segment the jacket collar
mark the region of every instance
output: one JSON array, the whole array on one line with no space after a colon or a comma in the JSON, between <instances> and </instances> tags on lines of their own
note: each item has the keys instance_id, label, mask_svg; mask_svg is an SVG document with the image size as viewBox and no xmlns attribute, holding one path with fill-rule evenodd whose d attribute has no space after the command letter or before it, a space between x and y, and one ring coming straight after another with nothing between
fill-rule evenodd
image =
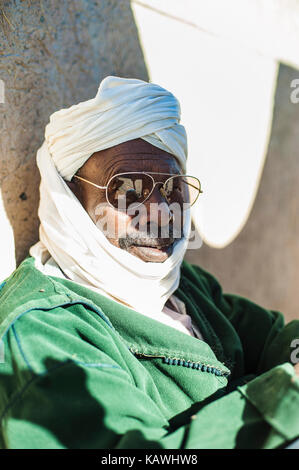
<instances>
[{"instance_id":1,"label":"jacket collar","mask_svg":"<svg viewBox=\"0 0 299 470\"><path fill-rule=\"evenodd\" d=\"M33 258L27 258L10 277L0 291L0 338L20 316L31 310L47 310L60 306L78 302L92 307L102 318L108 324L113 328L134 354L153 357L167 357L180 360L204 363L220 369L226 372L230 371L216 357L210 345L213 339L204 322L199 323L199 319L192 317L202 332L206 342L190 336L160 322L146 316L78 284L71 281L46 276L35 268ZM182 293L179 288L175 294L182 298Z\"/></svg>"}]
</instances>

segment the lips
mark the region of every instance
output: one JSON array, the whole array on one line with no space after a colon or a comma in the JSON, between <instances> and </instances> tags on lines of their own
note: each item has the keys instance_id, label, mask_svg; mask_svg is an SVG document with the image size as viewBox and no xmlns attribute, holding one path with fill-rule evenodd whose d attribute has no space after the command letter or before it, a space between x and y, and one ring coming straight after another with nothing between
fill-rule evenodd
<instances>
[{"instance_id":1,"label":"lips","mask_svg":"<svg viewBox=\"0 0 299 470\"><path fill-rule=\"evenodd\" d=\"M134 246L144 248L151 248L160 249L167 248L171 245L173 244L174 240L168 240L167 242L161 243L143 243L145 242L132 243L131 246Z\"/></svg>"},{"instance_id":2,"label":"lips","mask_svg":"<svg viewBox=\"0 0 299 470\"><path fill-rule=\"evenodd\" d=\"M172 248L175 241L174 237L168 236L167 238L161 237L134 237L129 236L118 239L119 243L119 247L125 250L138 250L138 251L142 250L147 251L152 250L157 252L169 252Z\"/></svg>"},{"instance_id":3,"label":"lips","mask_svg":"<svg viewBox=\"0 0 299 470\"><path fill-rule=\"evenodd\" d=\"M153 246L155 247L150 246L132 245L128 250L131 254L135 254L138 257L144 261L149 262L164 262L171 254L173 250L173 244L169 244L162 247Z\"/></svg>"}]
</instances>

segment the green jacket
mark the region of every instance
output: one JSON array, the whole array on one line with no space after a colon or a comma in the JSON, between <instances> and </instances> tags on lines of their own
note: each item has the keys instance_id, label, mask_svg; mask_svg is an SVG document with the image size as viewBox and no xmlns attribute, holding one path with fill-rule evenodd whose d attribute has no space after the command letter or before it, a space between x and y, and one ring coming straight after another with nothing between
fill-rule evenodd
<instances>
[{"instance_id":1,"label":"green jacket","mask_svg":"<svg viewBox=\"0 0 299 470\"><path fill-rule=\"evenodd\" d=\"M43 275L34 267L33 258L27 258L0 288L0 336L3 340L4 362L0 363L0 448L96 448L100 449L127 448L169 448L173 449L196 448L268 448L283 447L299 436L299 381L290 362L291 342L299 336L299 320L285 325L281 313L264 309L239 296L223 294L219 282L201 268L184 263L181 270L181 282L176 294L186 305L187 311L199 328L205 341L197 339L134 311L73 282Z\"/></svg>"}]
</instances>

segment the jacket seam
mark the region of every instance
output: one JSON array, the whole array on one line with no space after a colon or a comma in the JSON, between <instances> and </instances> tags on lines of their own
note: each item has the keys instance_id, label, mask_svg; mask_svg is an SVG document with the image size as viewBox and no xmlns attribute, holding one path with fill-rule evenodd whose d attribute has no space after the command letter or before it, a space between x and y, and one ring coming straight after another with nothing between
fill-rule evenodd
<instances>
[{"instance_id":1,"label":"jacket seam","mask_svg":"<svg viewBox=\"0 0 299 470\"><path fill-rule=\"evenodd\" d=\"M3 292L5 293L0 294L0 298L3 303L7 301L7 299L15 289L18 289L20 285L22 285L29 275L31 273L27 273L21 280L21 281L18 282L12 279L12 281L11 279L12 285L7 287L9 288ZM20 276L16 276L14 277L18 277Z\"/></svg>"},{"instance_id":2,"label":"jacket seam","mask_svg":"<svg viewBox=\"0 0 299 470\"><path fill-rule=\"evenodd\" d=\"M22 312L15 318L12 321L7 327L7 328L4 332L0 338L1 339L2 337L2 340L11 327L15 324L17 320L27 313L34 311L50 311L60 307L64 308L63 307L75 305L82 305L86 307L96 313L97 313L100 318L114 331L116 331L115 329L109 320L105 318L104 314L98 309L84 300L77 299L79 300L72 301L68 301L64 303L58 304L48 307L34 307Z\"/></svg>"},{"instance_id":3,"label":"jacket seam","mask_svg":"<svg viewBox=\"0 0 299 470\"><path fill-rule=\"evenodd\" d=\"M119 366L111 364L93 363L86 363L82 361L78 361L67 359L64 363L56 365L52 368L40 373L35 374L31 378L21 389L17 391L13 398L8 402L3 411L0 417L0 425L2 420L6 414L16 403L19 400L29 387L31 385L35 382L42 378L47 376L52 372L60 368L71 365L76 364L82 365L86 367L112 368L122 370L124 370Z\"/></svg>"},{"instance_id":4,"label":"jacket seam","mask_svg":"<svg viewBox=\"0 0 299 470\"><path fill-rule=\"evenodd\" d=\"M227 379L228 375L229 377L230 372L229 370L227 371L222 368L218 366L213 365L207 361L204 365L202 361L193 361L189 359L185 359L181 357L173 357L169 358L162 354L157 353L156 355L147 355L135 349L136 350L134 350L130 348L129 349L133 354L138 356L138 355L142 356L143 355L151 359L161 359L163 360L168 359L178 361L182 361L188 363L188 362L197 364L203 366L210 369L217 370L223 374L222 377L224 377ZM213 372L213 375L219 379L221 377L219 376ZM183 364L173 364L175 367L175 365L179 366L183 366ZM223 386L224 382L220 381ZM194 370L194 368L190 367L190 369ZM212 372L208 370L207 370L207 372Z\"/></svg>"},{"instance_id":5,"label":"jacket seam","mask_svg":"<svg viewBox=\"0 0 299 470\"><path fill-rule=\"evenodd\" d=\"M162 358L167 355L170 359L179 360L183 360L191 362L201 363L205 362L205 365L220 369L224 372L231 372L225 365L220 363L217 359L213 362L217 365L211 365L211 359L207 359L206 357L202 356L199 358L187 353L188 359L186 359L186 352L180 351L170 351L166 349L162 348L157 351L152 351L144 350L144 348L136 347L136 344L129 343L129 350L133 353L150 356L153 356L153 358Z\"/></svg>"},{"instance_id":6,"label":"jacket seam","mask_svg":"<svg viewBox=\"0 0 299 470\"><path fill-rule=\"evenodd\" d=\"M14 335L20 352L26 364L30 371L31 371L32 375L34 374L34 371L29 361L26 356L22 346L21 343L20 337L18 335L15 328L15 326L13 323L12 327L12 331Z\"/></svg>"},{"instance_id":7,"label":"jacket seam","mask_svg":"<svg viewBox=\"0 0 299 470\"><path fill-rule=\"evenodd\" d=\"M52 285L55 292L59 295L65 295L70 299L70 303L74 303L75 302L80 303L86 305L97 313L98 313L101 318L113 329L115 330L115 329L110 320L104 313L97 305L92 305L89 301L89 299L85 298L82 296L76 294L76 296L74 299L73 294L71 295L67 292L64 290L60 290L60 286L58 282L51 278L51 276L48 276L48 280Z\"/></svg>"},{"instance_id":8,"label":"jacket seam","mask_svg":"<svg viewBox=\"0 0 299 470\"><path fill-rule=\"evenodd\" d=\"M59 284L57 289L57 285L58 283L54 281L51 277L52 276L48 276L48 280L51 284L52 285L54 290L56 294L61 295L66 295L72 302L72 297L69 293L65 291L61 291L59 286Z\"/></svg>"}]
</instances>

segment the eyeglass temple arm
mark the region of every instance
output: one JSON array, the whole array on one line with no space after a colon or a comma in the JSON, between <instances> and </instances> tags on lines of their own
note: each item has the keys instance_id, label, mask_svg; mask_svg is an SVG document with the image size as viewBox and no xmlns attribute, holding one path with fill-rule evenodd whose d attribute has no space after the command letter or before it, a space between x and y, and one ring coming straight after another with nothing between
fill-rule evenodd
<instances>
[{"instance_id":1,"label":"eyeglass temple arm","mask_svg":"<svg viewBox=\"0 0 299 470\"><path fill-rule=\"evenodd\" d=\"M92 185L100 189L105 189L108 187L106 186L100 186L85 179L76 175L74 175L74 177L79 179Z\"/></svg>"},{"instance_id":2,"label":"eyeglass temple arm","mask_svg":"<svg viewBox=\"0 0 299 470\"><path fill-rule=\"evenodd\" d=\"M196 189L201 193L202 193L204 192L200 189L202 188L198 188L190 183L188 183L188 185L194 188L195 189Z\"/></svg>"}]
</instances>

